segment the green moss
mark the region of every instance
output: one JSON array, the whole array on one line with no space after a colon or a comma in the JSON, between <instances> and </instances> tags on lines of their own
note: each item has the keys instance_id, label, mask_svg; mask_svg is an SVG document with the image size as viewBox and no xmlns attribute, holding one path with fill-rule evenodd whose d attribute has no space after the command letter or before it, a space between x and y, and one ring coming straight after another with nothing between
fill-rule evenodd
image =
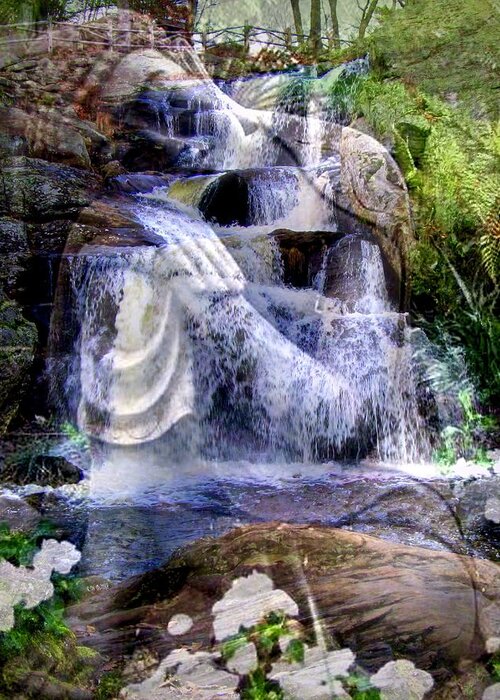
<instances>
[{"instance_id":1,"label":"green moss","mask_svg":"<svg viewBox=\"0 0 500 700\"><path fill-rule=\"evenodd\" d=\"M102 675L95 690L94 696L95 700L106 700L109 698L114 698L118 696L120 691L125 685L125 683L120 672L115 670Z\"/></svg>"}]
</instances>

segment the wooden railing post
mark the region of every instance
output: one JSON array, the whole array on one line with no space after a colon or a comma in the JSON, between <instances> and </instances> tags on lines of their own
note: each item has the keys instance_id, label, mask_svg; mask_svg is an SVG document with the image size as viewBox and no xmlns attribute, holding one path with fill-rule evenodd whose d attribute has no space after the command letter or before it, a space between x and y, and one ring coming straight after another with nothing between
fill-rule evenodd
<instances>
[{"instance_id":1,"label":"wooden railing post","mask_svg":"<svg viewBox=\"0 0 500 700\"><path fill-rule=\"evenodd\" d=\"M111 17L108 21L108 40L110 47L110 51L113 52L114 45L113 26L113 25Z\"/></svg>"},{"instance_id":2,"label":"wooden railing post","mask_svg":"<svg viewBox=\"0 0 500 700\"><path fill-rule=\"evenodd\" d=\"M48 53L51 54L53 50L53 36L52 21L53 20L49 19L48 28Z\"/></svg>"},{"instance_id":3,"label":"wooden railing post","mask_svg":"<svg viewBox=\"0 0 500 700\"><path fill-rule=\"evenodd\" d=\"M153 20L150 25L149 29L150 41L150 46L153 50L155 47L155 36L154 32L155 24L155 20Z\"/></svg>"},{"instance_id":4,"label":"wooden railing post","mask_svg":"<svg viewBox=\"0 0 500 700\"><path fill-rule=\"evenodd\" d=\"M244 29L243 29L244 51L246 55L249 51L250 47L250 42L251 26L247 23L249 22L245 22Z\"/></svg>"},{"instance_id":5,"label":"wooden railing post","mask_svg":"<svg viewBox=\"0 0 500 700\"><path fill-rule=\"evenodd\" d=\"M292 49L292 34L291 29L292 28L288 27L285 29L284 36L285 49L290 50Z\"/></svg>"}]
</instances>

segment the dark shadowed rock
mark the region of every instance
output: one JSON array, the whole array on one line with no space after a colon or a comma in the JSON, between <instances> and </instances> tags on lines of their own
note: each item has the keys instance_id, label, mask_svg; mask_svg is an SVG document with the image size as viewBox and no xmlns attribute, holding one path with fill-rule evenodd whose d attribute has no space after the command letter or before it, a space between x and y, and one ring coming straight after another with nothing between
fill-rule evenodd
<instances>
[{"instance_id":1,"label":"dark shadowed rock","mask_svg":"<svg viewBox=\"0 0 500 700\"><path fill-rule=\"evenodd\" d=\"M16 415L20 403L30 381L30 373L34 356L37 339L37 332L35 326L24 317L20 307L16 302L7 300L0 292L0 435L7 429L11 419Z\"/></svg>"},{"instance_id":2,"label":"dark shadowed rock","mask_svg":"<svg viewBox=\"0 0 500 700\"><path fill-rule=\"evenodd\" d=\"M221 176L207 187L201 198L199 208L206 219L224 226L234 224L247 225L249 216L249 188L247 179L242 175L236 172L231 172Z\"/></svg>"},{"instance_id":3,"label":"dark shadowed rock","mask_svg":"<svg viewBox=\"0 0 500 700\"><path fill-rule=\"evenodd\" d=\"M278 244L283 262L284 282L297 287L311 287L316 275L320 272L325 252L329 250L334 243L338 241L342 234L333 232L312 231L300 232L287 229L277 229L272 235Z\"/></svg>"},{"instance_id":4,"label":"dark shadowed rock","mask_svg":"<svg viewBox=\"0 0 500 700\"><path fill-rule=\"evenodd\" d=\"M3 217L0 221L0 257L3 263L0 269L0 288L3 288L9 296L17 296L25 284L23 277L26 271L30 253L28 240L27 227L23 222Z\"/></svg>"},{"instance_id":5,"label":"dark shadowed rock","mask_svg":"<svg viewBox=\"0 0 500 700\"><path fill-rule=\"evenodd\" d=\"M5 461L4 465L0 473L3 482L21 485L30 484L36 484L42 486L57 486L78 483L83 477L82 473L78 467L63 457L47 454L37 453L36 446L31 454L28 449L20 455Z\"/></svg>"}]
</instances>

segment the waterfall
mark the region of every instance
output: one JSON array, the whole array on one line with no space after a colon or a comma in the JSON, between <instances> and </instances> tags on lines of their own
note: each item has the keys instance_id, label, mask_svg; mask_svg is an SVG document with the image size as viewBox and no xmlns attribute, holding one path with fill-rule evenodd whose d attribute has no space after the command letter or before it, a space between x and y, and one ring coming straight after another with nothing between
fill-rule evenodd
<instances>
[{"instance_id":1,"label":"waterfall","mask_svg":"<svg viewBox=\"0 0 500 700\"><path fill-rule=\"evenodd\" d=\"M82 430L111 446L165 445L166 454L180 454L188 446L204 459L312 461L373 455L383 460L415 461L428 453L425 425L420 415L407 316L394 310L388 294L381 252L373 236L339 231L332 205L333 183L340 169L338 157L326 147L330 125L322 119L320 101L308 98L302 117L281 103L273 112L262 112L238 105L214 85L183 94L172 91L154 97L157 130L170 136L188 122L191 133L179 164L205 173L177 172L169 184L136 199L135 214L142 226L162 240L162 245L100 250L85 247L72 265L80 302L80 393L77 422ZM302 264L301 284L286 282L290 259ZM288 258L283 254L280 232L289 241ZM290 154L283 144L292 144L296 156L285 163Z\"/></svg>"},{"instance_id":2,"label":"waterfall","mask_svg":"<svg viewBox=\"0 0 500 700\"><path fill-rule=\"evenodd\" d=\"M217 458L265 454L267 458L295 458L307 460L358 453L374 448L383 459L415 459L422 444L421 424L415 407L404 317L391 311L381 288L381 257L376 246L362 241L362 259L357 270L367 292L352 312L322 294L325 290L293 290L284 286L278 270L271 265L266 278L265 266L255 282L247 279L226 246L209 225L168 203L141 204L136 211L144 226L162 237L165 243L159 247L142 247L103 258L88 256L81 344L81 398L78 416L80 428L112 444L135 445L164 436L187 415L198 426L203 454ZM109 299L116 308L113 333L104 343L97 329L109 323ZM321 309L316 303L319 292L322 300ZM276 257L276 248L266 247ZM243 246L242 259L249 257Z\"/></svg>"}]
</instances>

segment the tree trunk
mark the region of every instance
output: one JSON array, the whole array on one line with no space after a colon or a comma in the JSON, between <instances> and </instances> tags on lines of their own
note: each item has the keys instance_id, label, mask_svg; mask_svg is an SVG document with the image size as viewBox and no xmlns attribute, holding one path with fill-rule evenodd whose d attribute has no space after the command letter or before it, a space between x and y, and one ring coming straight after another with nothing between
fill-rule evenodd
<instances>
[{"instance_id":1,"label":"tree trunk","mask_svg":"<svg viewBox=\"0 0 500 700\"><path fill-rule=\"evenodd\" d=\"M300 43L303 41L304 35L300 5L300 0L291 0L292 9L293 13L295 27L295 31L298 36L298 42Z\"/></svg>"},{"instance_id":2,"label":"tree trunk","mask_svg":"<svg viewBox=\"0 0 500 700\"><path fill-rule=\"evenodd\" d=\"M310 42L314 57L317 57L317 54L321 46L321 0L311 0L310 30Z\"/></svg>"},{"instance_id":3,"label":"tree trunk","mask_svg":"<svg viewBox=\"0 0 500 700\"><path fill-rule=\"evenodd\" d=\"M329 0L331 15L332 27L333 41L333 45L335 49L341 49L340 39L340 35L338 18L337 9L337 0Z\"/></svg>"},{"instance_id":4,"label":"tree trunk","mask_svg":"<svg viewBox=\"0 0 500 700\"><path fill-rule=\"evenodd\" d=\"M378 0L369 0L363 11L359 27L358 35L359 39L363 39L366 33L369 24L373 16L375 10L378 4Z\"/></svg>"}]
</instances>

